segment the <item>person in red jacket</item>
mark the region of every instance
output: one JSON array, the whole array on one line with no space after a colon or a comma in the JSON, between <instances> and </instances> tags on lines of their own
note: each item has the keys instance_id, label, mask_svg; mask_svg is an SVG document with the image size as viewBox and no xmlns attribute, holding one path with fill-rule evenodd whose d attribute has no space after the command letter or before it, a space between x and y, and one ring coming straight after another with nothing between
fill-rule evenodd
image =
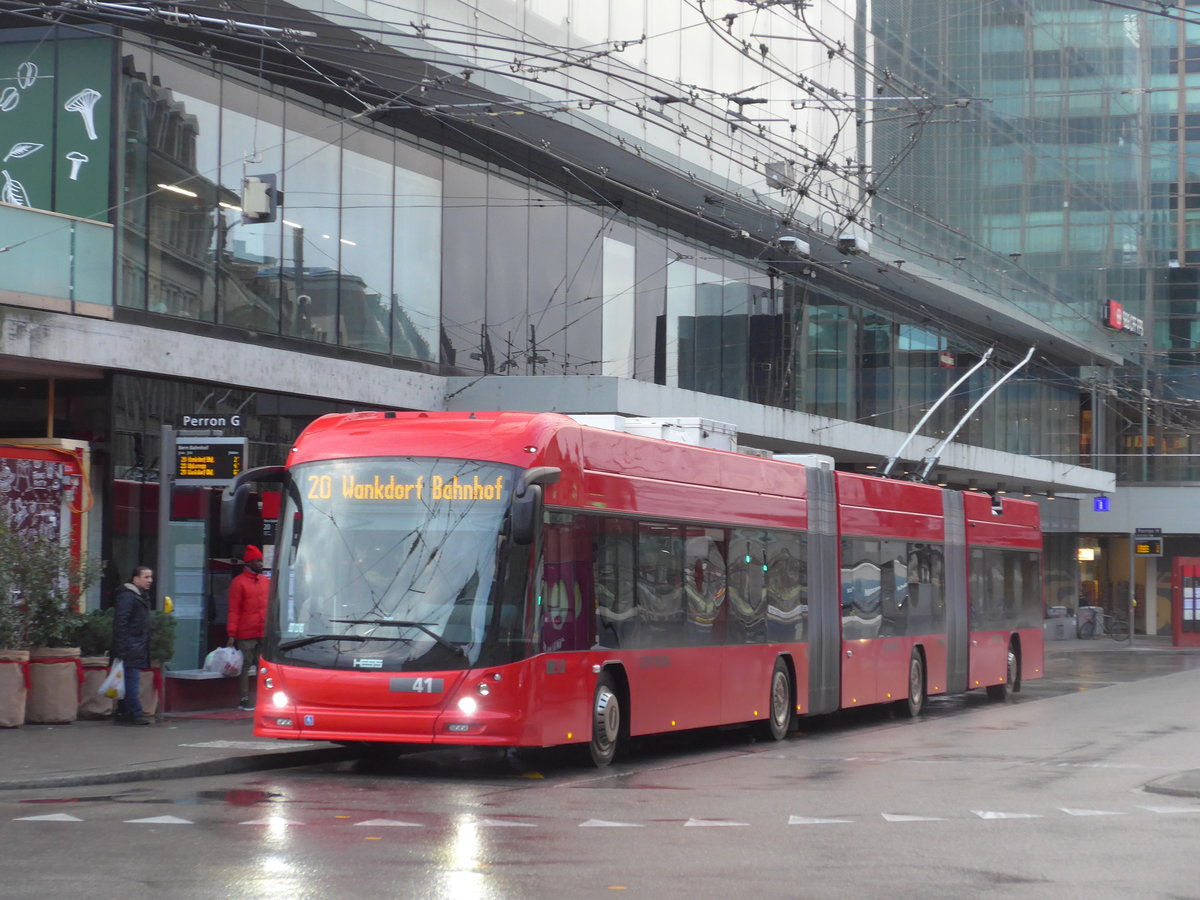
<instances>
[{"instance_id":1,"label":"person in red jacket","mask_svg":"<svg viewBox=\"0 0 1200 900\"><path fill-rule=\"evenodd\" d=\"M257 666L260 647L263 636L270 580L263 572L264 565L262 550L255 546L247 546L243 555L244 571L233 579L230 586L227 630L228 634L228 646L236 646L243 653L243 664L239 677L240 696L239 709L254 710L249 695L249 670L251 666Z\"/></svg>"}]
</instances>

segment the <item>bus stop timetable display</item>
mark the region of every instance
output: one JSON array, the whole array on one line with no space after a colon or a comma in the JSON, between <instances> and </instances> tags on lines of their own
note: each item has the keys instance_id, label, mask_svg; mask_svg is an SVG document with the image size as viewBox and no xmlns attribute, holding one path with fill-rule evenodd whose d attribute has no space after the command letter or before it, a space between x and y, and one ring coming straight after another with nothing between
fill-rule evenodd
<instances>
[{"instance_id":1,"label":"bus stop timetable display","mask_svg":"<svg viewBox=\"0 0 1200 900\"><path fill-rule=\"evenodd\" d=\"M246 438L191 438L181 437L176 439L176 479L179 484L205 486L226 485L245 470Z\"/></svg>"}]
</instances>

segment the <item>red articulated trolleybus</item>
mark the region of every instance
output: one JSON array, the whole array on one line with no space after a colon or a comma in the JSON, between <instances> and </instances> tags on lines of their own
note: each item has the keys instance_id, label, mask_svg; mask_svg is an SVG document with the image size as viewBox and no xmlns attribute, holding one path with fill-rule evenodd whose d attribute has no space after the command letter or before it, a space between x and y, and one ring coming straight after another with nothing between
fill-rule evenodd
<instances>
[{"instance_id":1,"label":"red articulated trolleybus","mask_svg":"<svg viewBox=\"0 0 1200 900\"><path fill-rule=\"evenodd\" d=\"M1037 504L705 448L589 426L558 414L366 412L322 417L300 434L285 466L246 471L224 493L224 527L234 528L254 481L284 484L254 730L260 737L347 742L532 747L579 744L603 767L629 736L753 722L769 737L781 740L797 716L894 701L907 715L920 715L928 696L984 688L998 699L1043 673L1041 538Z\"/></svg>"}]
</instances>

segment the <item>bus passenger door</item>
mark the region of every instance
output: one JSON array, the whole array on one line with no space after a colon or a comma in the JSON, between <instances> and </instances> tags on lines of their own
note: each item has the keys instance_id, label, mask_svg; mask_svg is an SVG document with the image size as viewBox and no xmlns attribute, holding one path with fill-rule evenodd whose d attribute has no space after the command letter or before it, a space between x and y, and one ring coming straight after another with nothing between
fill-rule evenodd
<instances>
[{"instance_id":1,"label":"bus passenger door","mask_svg":"<svg viewBox=\"0 0 1200 900\"><path fill-rule=\"evenodd\" d=\"M875 542L844 539L842 553L841 590L842 621L841 664L841 707L846 708L875 703L877 691L877 672L882 643L879 637L882 619L880 566L875 562Z\"/></svg>"}]
</instances>

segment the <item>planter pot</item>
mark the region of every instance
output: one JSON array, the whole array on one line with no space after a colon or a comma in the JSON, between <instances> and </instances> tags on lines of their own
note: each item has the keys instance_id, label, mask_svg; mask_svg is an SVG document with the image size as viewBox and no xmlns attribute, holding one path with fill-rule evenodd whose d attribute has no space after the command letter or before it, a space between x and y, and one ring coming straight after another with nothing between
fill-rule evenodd
<instances>
[{"instance_id":1,"label":"planter pot","mask_svg":"<svg viewBox=\"0 0 1200 900\"><path fill-rule=\"evenodd\" d=\"M26 723L57 724L69 723L76 721L83 675L80 648L34 648L29 651L30 686L27 698L25 719Z\"/></svg>"},{"instance_id":2,"label":"planter pot","mask_svg":"<svg viewBox=\"0 0 1200 900\"><path fill-rule=\"evenodd\" d=\"M77 710L77 717L82 720L104 719L113 716L116 701L98 694L98 689L107 674L109 667L109 659L106 655L81 658L84 679Z\"/></svg>"},{"instance_id":3,"label":"planter pot","mask_svg":"<svg viewBox=\"0 0 1200 900\"><path fill-rule=\"evenodd\" d=\"M29 682L29 652L25 650L0 650L0 727L17 727L25 721L27 697Z\"/></svg>"}]
</instances>

